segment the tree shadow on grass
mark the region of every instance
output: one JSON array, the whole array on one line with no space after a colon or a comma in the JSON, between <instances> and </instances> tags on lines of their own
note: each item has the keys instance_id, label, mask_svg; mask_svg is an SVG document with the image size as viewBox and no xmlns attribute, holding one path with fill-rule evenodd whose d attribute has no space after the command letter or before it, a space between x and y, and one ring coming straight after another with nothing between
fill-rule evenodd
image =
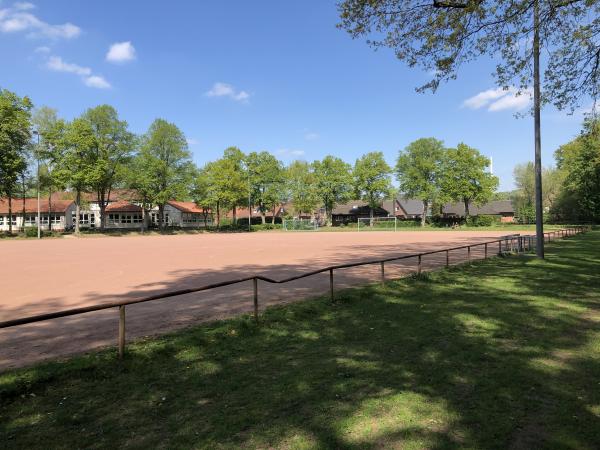
<instances>
[{"instance_id":1,"label":"tree shadow on grass","mask_svg":"<svg viewBox=\"0 0 600 450\"><path fill-rule=\"evenodd\" d=\"M599 299L600 235L591 234L562 243L542 262L528 257L490 261L415 279L344 291L333 305L321 298L265 311L259 327L246 317L196 328L132 346L125 361L118 363L110 351L59 364L50 364L0 376L0 440L12 448L54 447L211 448L525 448L598 448L600 444L600 408Z\"/></svg>"}]
</instances>

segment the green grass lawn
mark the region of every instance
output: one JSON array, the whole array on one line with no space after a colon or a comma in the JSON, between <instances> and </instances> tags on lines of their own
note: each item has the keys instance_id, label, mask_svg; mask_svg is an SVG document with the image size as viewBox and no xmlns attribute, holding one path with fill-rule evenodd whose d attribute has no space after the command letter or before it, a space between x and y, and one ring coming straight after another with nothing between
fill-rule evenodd
<instances>
[{"instance_id":1,"label":"green grass lawn","mask_svg":"<svg viewBox=\"0 0 600 450\"><path fill-rule=\"evenodd\" d=\"M343 291L334 305L320 298L266 311L258 328L249 317L200 326L167 337L130 344L125 361L116 360L115 349L0 375L0 448L21 449L44 448L322 448L343 449L395 448L600 449L600 232L595 231L550 245L546 262L529 256L498 258L425 276Z\"/></svg>"}]
</instances>

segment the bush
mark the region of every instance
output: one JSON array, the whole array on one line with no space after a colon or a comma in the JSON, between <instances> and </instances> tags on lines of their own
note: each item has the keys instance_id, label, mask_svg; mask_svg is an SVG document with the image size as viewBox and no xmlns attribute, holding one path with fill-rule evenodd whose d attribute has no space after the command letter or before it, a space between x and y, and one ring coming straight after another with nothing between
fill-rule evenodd
<instances>
[{"instance_id":1,"label":"bush","mask_svg":"<svg viewBox=\"0 0 600 450\"><path fill-rule=\"evenodd\" d=\"M25 236L28 237L37 237L38 230L37 226L33 227L26 227L25 230Z\"/></svg>"},{"instance_id":2,"label":"bush","mask_svg":"<svg viewBox=\"0 0 600 450\"><path fill-rule=\"evenodd\" d=\"M501 222L500 217L495 215L480 215L476 216L471 216L467 221L467 226L478 227L485 227L492 226Z\"/></svg>"},{"instance_id":3,"label":"bush","mask_svg":"<svg viewBox=\"0 0 600 450\"><path fill-rule=\"evenodd\" d=\"M252 229L257 231L264 230L268 230L281 229L282 225L278 223L274 224L269 223L265 223L265 224L254 225L253 224Z\"/></svg>"}]
</instances>

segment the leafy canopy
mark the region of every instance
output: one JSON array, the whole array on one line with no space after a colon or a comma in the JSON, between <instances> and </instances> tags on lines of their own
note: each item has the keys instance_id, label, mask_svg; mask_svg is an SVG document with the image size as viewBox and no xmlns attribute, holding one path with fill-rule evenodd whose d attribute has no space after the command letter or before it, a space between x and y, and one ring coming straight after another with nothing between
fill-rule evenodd
<instances>
[{"instance_id":1,"label":"leafy canopy","mask_svg":"<svg viewBox=\"0 0 600 450\"><path fill-rule=\"evenodd\" d=\"M481 204L490 201L498 185L499 179L487 171L490 164L489 158L486 157L477 150L461 142L456 148L451 148L446 151L441 180L441 188L445 195L456 201L461 201L467 204L473 203Z\"/></svg>"},{"instance_id":2,"label":"leafy canopy","mask_svg":"<svg viewBox=\"0 0 600 450\"><path fill-rule=\"evenodd\" d=\"M417 90L436 90L441 82L456 78L458 70L462 65L485 55L493 57L497 62L495 74L498 85L507 88L514 85L522 92L532 86L532 57L533 15L535 4L540 3L540 37L542 49L548 60L544 75L543 101L551 102L560 109L567 107L573 108L588 96L596 98L600 80L600 0L493 0L342 0L338 5L341 21L339 25L354 37L370 36L369 44L376 48L385 47L392 48L397 57L412 67L418 66L433 74L433 78Z\"/></svg>"},{"instance_id":3,"label":"leafy canopy","mask_svg":"<svg viewBox=\"0 0 600 450\"><path fill-rule=\"evenodd\" d=\"M391 169L385 160L382 152L370 152L356 160L353 171L354 185L357 197L366 202L373 208L380 206L382 201L391 195L393 189L391 183Z\"/></svg>"},{"instance_id":4,"label":"leafy canopy","mask_svg":"<svg viewBox=\"0 0 600 450\"><path fill-rule=\"evenodd\" d=\"M445 150L443 142L434 138L421 138L411 143L402 151L399 154L396 165L396 175L399 182L399 190L407 196L419 199L425 202L430 202L434 200L439 196L440 190L440 181L442 174L442 164Z\"/></svg>"}]
</instances>

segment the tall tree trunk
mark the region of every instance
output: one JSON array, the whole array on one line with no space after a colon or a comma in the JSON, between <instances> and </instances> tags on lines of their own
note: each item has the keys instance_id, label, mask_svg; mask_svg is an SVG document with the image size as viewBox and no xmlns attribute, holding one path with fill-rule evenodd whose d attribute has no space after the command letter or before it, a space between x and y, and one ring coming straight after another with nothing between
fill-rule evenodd
<instances>
[{"instance_id":1,"label":"tall tree trunk","mask_svg":"<svg viewBox=\"0 0 600 450\"><path fill-rule=\"evenodd\" d=\"M539 30L540 26L539 7L539 0L535 0L534 7L534 28L533 47L534 69L533 73L534 81L534 124L535 146L535 195L536 203L535 207L536 211L536 255L540 258L544 258L543 210L542 197L542 174L541 151L541 103L540 70L540 41Z\"/></svg>"},{"instance_id":2,"label":"tall tree trunk","mask_svg":"<svg viewBox=\"0 0 600 450\"><path fill-rule=\"evenodd\" d=\"M22 226L22 231L25 232L25 226L26 210L26 206L25 204L26 202L25 197L26 199L25 184L25 178L26 177L22 176Z\"/></svg>"},{"instance_id":3,"label":"tall tree trunk","mask_svg":"<svg viewBox=\"0 0 600 450\"><path fill-rule=\"evenodd\" d=\"M271 224L275 224L276 207L277 206L274 206L272 212L272 217Z\"/></svg>"},{"instance_id":4,"label":"tall tree trunk","mask_svg":"<svg viewBox=\"0 0 600 450\"><path fill-rule=\"evenodd\" d=\"M142 214L141 229L141 233L143 234L145 230L146 220L146 207L145 203L142 203Z\"/></svg>"},{"instance_id":5,"label":"tall tree trunk","mask_svg":"<svg viewBox=\"0 0 600 450\"><path fill-rule=\"evenodd\" d=\"M52 229L52 226L50 218L51 217L52 209L52 203L51 199L52 191L51 187L49 187L48 207L48 229L51 233Z\"/></svg>"},{"instance_id":6,"label":"tall tree trunk","mask_svg":"<svg viewBox=\"0 0 600 450\"><path fill-rule=\"evenodd\" d=\"M159 212L159 230L162 234L164 231L165 226L164 221L164 206L163 204L159 204L158 206Z\"/></svg>"},{"instance_id":7,"label":"tall tree trunk","mask_svg":"<svg viewBox=\"0 0 600 450\"><path fill-rule=\"evenodd\" d=\"M9 234L12 234L12 192L10 191L7 192L8 196L8 211L9 229Z\"/></svg>"},{"instance_id":8,"label":"tall tree trunk","mask_svg":"<svg viewBox=\"0 0 600 450\"><path fill-rule=\"evenodd\" d=\"M465 198L463 199L465 210L465 221L467 221L468 220L470 216L469 199Z\"/></svg>"},{"instance_id":9,"label":"tall tree trunk","mask_svg":"<svg viewBox=\"0 0 600 450\"><path fill-rule=\"evenodd\" d=\"M266 222L266 216L265 214L264 205L261 204L260 209L261 219L261 223L264 225Z\"/></svg>"},{"instance_id":10,"label":"tall tree trunk","mask_svg":"<svg viewBox=\"0 0 600 450\"><path fill-rule=\"evenodd\" d=\"M233 224L236 225L237 223L237 210L235 205L234 205L232 210L232 214Z\"/></svg>"},{"instance_id":11,"label":"tall tree trunk","mask_svg":"<svg viewBox=\"0 0 600 450\"><path fill-rule=\"evenodd\" d=\"M369 209L370 213L370 227L373 227L374 223L374 210L370 205Z\"/></svg>"},{"instance_id":12,"label":"tall tree trunk","mask_svg":"<svg viewBox=\"0 0 600 450\"><path fill-rule=\"evenodd\" d=\"M220 227L220 202L217 201L216 206L216 224L218 230Z\"/></svg>"},{"instance_id":13,"label":"tall tree trunk","mask_svg":"<svg viewBox=\"0 0 600 450\"><path fill-rule=\"evenodd\" d=\"M421 227L424 227L426 224L426 218L428 207L428 200L423 200L423 208L421 220Z\"/></svg>"},{"instance_id":14,"label":"tall tree trunk","mask_svg":"<svg viewBox=\"0 0 600 450\"><path fill-rule=\"evenodd\" d=\"M105 204L102 206L100 206L100 231L105 231L105 215L107 205Z\"/></svg>"},{"instance_id":15,"label":"tall tree trunk","mask_svg":"<svg viewBox=\"0 0 600 450\"><path fill-rule=\"evenodd\" d=\"M80 212L81 192L78 190L76 194L76 204L75 225L75 233L78 237L79 236L80 232ZM50 215L49 217L49 223L51 220Z\"/></svg>"}]
</instances>

